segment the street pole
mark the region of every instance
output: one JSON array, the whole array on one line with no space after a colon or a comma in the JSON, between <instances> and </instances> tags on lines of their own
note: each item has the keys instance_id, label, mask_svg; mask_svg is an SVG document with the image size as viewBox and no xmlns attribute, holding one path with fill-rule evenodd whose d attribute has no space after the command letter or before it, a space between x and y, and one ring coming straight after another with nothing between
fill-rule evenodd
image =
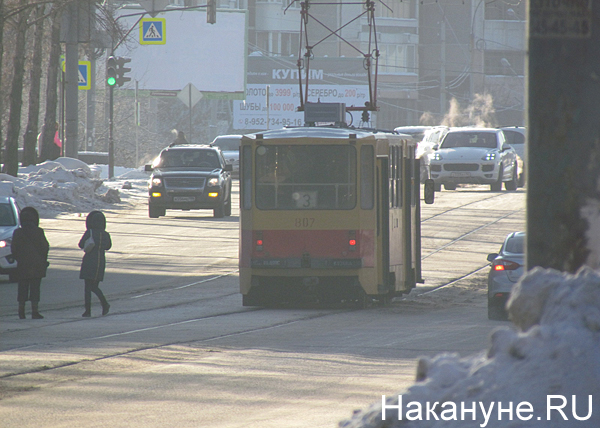
<instances>
[{"instance_id":1,"label":"street pole","mask_svg":"<svg viewBox=\"0 0 600 428\"><path fill-rule=\"evenodd\" d=\"M109 140L108 155L109 159L108 170L108 177L111 181L114 177L114 122L113 118L114 108L114 87L109 85Z\"/></svg>"},{"instance_id":2,"label":"street pole","mask_svg":"<svg viewBox=\"0 0 600 428\"><path fill-rule=\"evenodd\" d=\"M68 22L68 30L65 51L65 122L66 127L63 148L63 156L78 158L78 148L78 73L79 75L78 66L79 59L78 44L78 16L76 3L70 3L68 7L65 22Z\"/></svg>"},{"instance_id":3,"label":"street pole","mask_svg":"<svg viewBox=\"0 0 600 428\"><path fill-rule=\"evenodd\" d=\"M85 150L94 150L95 117L96 89L96 58L93 54L90 59L90 88L87 92L86 97L87 104L86 127Z\"/></svg>"},{"instance_id":4,"label":"street pole","mask_svg":"<svg viewBox=\"0 0 600 428\"><path fill-rule=\"evenodd\" d=\"M192 134L193 130L192 123L192 86L191 82L188 86L189 114L189 125L190 129L189 138L189 142L192 143Z\"/></svg>"},{"instance_id":5,"label":"street pole","mask_svg":"<svg viewBox=\"0 0 600 428\"><path fill-rule=\"evenodd\" d=\"M528 104L527 189L527 269L539 266L573 273L585 264L597 267L600 260L598 230L600 215L599 180L600 174L600 128L598 125L600 90L598 70L600 66L600 4L593 1L572 2L530 2L528 38Z\"/></svg>"},{"instance_id":6,"label":"street pole","mask_svg":"<svg viewBox=\"0 0 600 428\"><path fill-rule=\"evenodd\" d=\"M446 113L446 51L446 31L445 12L442 17L441 30L440 29L441 37L441 57L440 80L440 118L444 118Z\"/></svg>"},{"instance_id":7,"label":"street pole","mask_svg":"<svg viewBox=\"0 0 600 428\"><path fill-rule=\"evenodd\" d=\"M135 79L135 137L136 157L136 161L135 166L138 167L139 165L139 136L138 134L140 122L140 106L138 96L139 96L138 92L139 88L139 81Z\"/></svg>"}]
</instances>

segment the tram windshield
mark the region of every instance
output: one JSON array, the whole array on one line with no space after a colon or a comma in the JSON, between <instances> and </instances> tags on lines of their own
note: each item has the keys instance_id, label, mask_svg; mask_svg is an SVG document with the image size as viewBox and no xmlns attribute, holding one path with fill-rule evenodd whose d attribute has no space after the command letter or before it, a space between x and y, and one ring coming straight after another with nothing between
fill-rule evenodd
<instances>
[{"instance_id":1,"label":"tram windshield","mask_svg":"<svg viewBox=\"0 0 600 428\"><path fill-rule=\"evenodd\" d=\"M330 145L269 145L256 148L256 204L258 209L279 210L311 209L350 210L356 206L356 150L354 146Z\"/></svg>"}]
</instances>

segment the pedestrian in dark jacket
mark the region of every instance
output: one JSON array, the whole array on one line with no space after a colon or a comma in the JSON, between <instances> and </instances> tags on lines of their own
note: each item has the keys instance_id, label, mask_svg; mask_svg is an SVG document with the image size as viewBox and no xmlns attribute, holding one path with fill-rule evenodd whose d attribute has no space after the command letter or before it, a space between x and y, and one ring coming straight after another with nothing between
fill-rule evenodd
<instances>
[{"instance_id":1,"label":"pedestrian in dark jacket","mask_svg":"<svg viewBox=\"0 0 600 428\"><path fill-rule=\"evenodd\" d=\"M188 142L183 131L179 131L178 130L176 139L170 144L170 147L178 145L187 144L188 144Z\"/></svg>"},{"instance_id":2,"label":"pedestrian in dark jacket","mask_svg":"<svg viewBox=\"0 0 600 428\"><path fill-rule=\"evenodd\" d=\"M25 301L31 301L32 319L42 319L43 317L39 312L38 307L40 296L41 281L46 275L48 264L47 260L49 249L49 245L43 229L39 227L39 213L32 207L26 207L21 211L20 218L21 226L13 232L11 247L11 252L17 263L16 276L18 283L18 314L20 319L25 319Z\"/></svg>"},{"instance_id":3,"label":"pedestrian in dark jacket","mask_svg":"<svg viewBox=\"0 0 600 428\"><path fill-rule=\"evenodd\" d=\"M85 253L83 257L80 272L80 279L84 279L85 283L84 301L85 305L85 311L82 316L87 317L91 317L91 293L95 293L102 305L102 315L108 314L110 306L99 287L99 283L104 279L104 275L106 262L105 255L105 251L110 249L112 245L110 234L106 230L106 219L103 213L99 211L91 211L86 218L86 230L79 242L79 246ZM94 241L92 245L90 238Z\"/></svg>"}]
</instances>

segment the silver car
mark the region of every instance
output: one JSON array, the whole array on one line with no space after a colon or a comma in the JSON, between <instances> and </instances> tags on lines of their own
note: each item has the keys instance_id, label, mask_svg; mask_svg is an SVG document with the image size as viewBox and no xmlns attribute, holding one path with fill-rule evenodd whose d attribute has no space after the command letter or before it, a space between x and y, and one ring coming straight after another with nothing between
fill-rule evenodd
<instances>
[{"instance_id":1,"label":"silver car","mask_svg":"<svg viewBox=\"0 0 600 428\"><path fill-rule=\"evenodd\" d=\"M488 318L491 320L499 320L506 319L507 315L505 305L510 295L512 287L520 278L524 272L524 254L525 232L513 232L507 236L501 248L499 253L492 253L487 256L487 260L491 262L491 267L488 277Z\"/></svg>"},{"instance_id":2,"label":"silver car","mask_svg":"<svg viewBox=\"0 0 600 428\"><path fill-rule=\"evenodd\" d=\"M14 281L17 264L11 253L11 246L13 233L20 225L20 210L14 198L3 195L0 199L0 274L9 275L9 280Z\"/></svg>"},{"instance_id":3,"label":"silver car","mask_svg":"<svg viewBox=\"0 0 600 428\"><path fill-rule=\"evenodd\" d=\"M233 167L232 175L235 177L239 177L239 150L241 142L242 135L223 135L215 138L211 144L211 146L216 146L220 148L225 158L226 162L232 165Z\"/></svg>"},{"instance_id":4,"label":"silver car","mask_svg":"<svg viewBox=\"0 0 600 428\"><path fill-rule=\"evenodd\" d=\"M434 152L429 155L431 177L434 181L436 190L441 190L442 184L446 190L455 190L458 184L489 184L491 191L501 191L503 182L507 190L516 190L518 182L518 168L516 151L506 142L503 130L492 128L455 128L448 131L440 144L434 147Z\"/></svg>"}]
</instances>

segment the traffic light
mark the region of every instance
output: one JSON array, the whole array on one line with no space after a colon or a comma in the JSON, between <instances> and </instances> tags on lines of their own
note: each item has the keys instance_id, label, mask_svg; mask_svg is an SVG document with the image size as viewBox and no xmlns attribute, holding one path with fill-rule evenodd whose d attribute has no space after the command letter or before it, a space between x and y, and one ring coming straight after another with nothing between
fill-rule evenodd
<instances>
[{"instance_id":1,"label":"traffic light","mask_svg":"<svg viewBox=\"0 0 600 428\"><path fill-rule=\"evenodd\" d=\"M125 76L125 74L131 71L131 68L124 66L132 60L130 58L110 56L107 60L106 78L106 82L109 87L119 86L123 86L123 84L131 80L131 77Z\"/></svg>"},{"instance_id":2,"label":"traffic light","mask_svg":"<svg viewBox=\"0 0 600 428\"><path fill-rule=\"evenodd\" d=\"M216 22L216 6L217 8L216 1L218 0L207 0L207 23L211 24L215 24Z\"/></svg>"},{"instance_id":3,"label":"traffic light","mask_svg":"<svg viewBox=\"0 0 600 428\"><path fill-rule=\"evenodd\" d=\"M131 71L131 68L125 66L125 64L130 62L131 60L130 58L122 57L116 57L116 62L117 66L116 73L116 84L119 86L123 86L124 83L131 81L131 77L125 76L125 74Z\"/></svg>"},{"instance_id":4,"label":"traffic light","mask_svg":"<svg viewBox=\"0 0 600 428\"><path fill-rule=\"evenodd\" d=\"M110 56L107 60L106 77L106 82L109 87L114 87L117 83L117 62L115 57L114 56Z\"/></svg>"}]
</instances>

